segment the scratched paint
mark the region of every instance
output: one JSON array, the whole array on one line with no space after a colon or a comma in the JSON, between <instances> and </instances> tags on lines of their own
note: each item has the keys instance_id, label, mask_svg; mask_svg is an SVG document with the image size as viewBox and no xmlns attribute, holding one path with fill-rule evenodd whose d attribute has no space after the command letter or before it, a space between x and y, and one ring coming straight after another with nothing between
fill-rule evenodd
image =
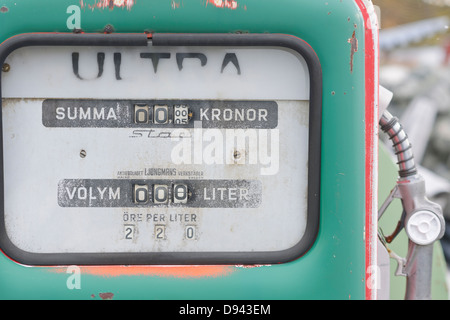
<instances>
[{"instance_id":1,"label":"scratched paint","mask_svg":"<svg viewBox=\"0 0 450 320\"><path fill-rule=\"evenodd\" d=\"M238 7L238 2L234 0L207 0L207 5L210 4L214 5L216 7L220 8L224 8L232 10L236 10Z\"/></svg>"},{"instance_id":2,"label":"scratched paint","mask_svg":"<svg viewBox=\"0 0 450 320\"><path fill-rule=\"evenodd\" d=\"M135 0L93 0L95 1L89 0L80 0L80 4L81 8L88 8L94 10L92 9L98 8L103 9L107 8L111 9L118 8L126 8L127 10L131 10L135 3Z\"/></svg>"},{"instance_id":3,"label":"scratched paint","mask_svg":"<svg viewBox=\"0 0 450 320\"><path fill-rule=\"evenodd\" d=\"M179 6L183 6L183 1L178 0L176 1L177 0L172 0L171 3L172 10L173 9L177 9L181 7Z\"/></svg>"},{"instance_id":4,"label":"scratched paint","mask_svg":"<svg viewBox=\"0 0 450 320\"><path fill-rule=\"evenodd\" d=\"M349 40L348 38L348 42L351 46L350 61L350 71L352 74L353 70L353 63L354 55L358 50L358 41L356 38L356 33L354 30L352 36Z\"/></svg>"}]
</instances>

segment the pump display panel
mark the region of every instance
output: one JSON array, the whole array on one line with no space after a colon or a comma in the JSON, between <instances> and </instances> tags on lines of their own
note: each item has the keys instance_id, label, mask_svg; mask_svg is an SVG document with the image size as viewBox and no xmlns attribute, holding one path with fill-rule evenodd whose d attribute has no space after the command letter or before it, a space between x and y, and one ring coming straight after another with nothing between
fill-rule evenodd
<instances>
[{"instance_id":1,"label":"pump display panel","mask_svg":"<svg viewBox=\"0 0 450 320\"><path fill-rule=\"evenodd\" d=\"M1 81L2 109L2 211L0 215L0 248L12 258L23 264L263 264L288 262L303 255L312 246L319 227L321 100L321 82L320 65L312 49L300 39L279 35L154 35L153 39L145 35L44 35L37 34L11 40L0 46L3 62Z\"/></svg>"}]
</instances>

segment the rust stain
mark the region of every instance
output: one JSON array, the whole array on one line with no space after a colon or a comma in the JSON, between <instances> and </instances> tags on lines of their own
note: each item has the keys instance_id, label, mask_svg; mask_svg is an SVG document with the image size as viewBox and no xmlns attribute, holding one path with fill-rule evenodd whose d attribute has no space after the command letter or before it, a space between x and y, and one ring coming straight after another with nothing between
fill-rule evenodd
<instances>
[{"instance_id":1,"label":"rust stain","mask_svg":"<svg viewBox=\"0 0 450 320\"><path fill-rule=\"evenodd\" d=\"M232 273L236 270L234 266L163 266L165 267L157 266L80 266L81 273L91 275L105 277L132 276L155 276L162 277L185 278L219 277L228 275ZM66 267L54 267L49 270L58 273L66 273L67 269Z\"/></svg>"},{"instance_id":2,"label":"rust stain","mask_svg":"<svg viewBox=\"0 0 450 320\"><path fill-rule=\"evenodd\" d=\"M4 6L3 5L0 9L0 12L3 13L7 13L9 11L8 7Z\"/></svg>"},{"instance_id":3,"label":"rust stain","mask_svg":"<svg viewBox=\"0 0 450 320\"><path fill-rule=\"evenodd\" d=\"M350 63L350 68L351 74L353 71L353 61L355 52L359 51L358 50L358 41L356 38L356 34L354 30L352 36L349 40L348 38L348 42L351 46Z\"/></svg>"},{"instance_id":4,"label":"rust stain","mask_svg":"<svg viewBox=\"0 0 450 320\"><path fill-rule=\"evenodd\" d=\"M108 8L112 10L113 9L117 7L120 8L126 8L127 10L131 10L135 3L135 0L93 0L95 1L89 0L80 0L80 7L83 8L88 8L94 10L92 9L98 8L103 9Z\"/></svg>"},{"instance_id":5,"label":"rust stain","mask_svg":"<svg viewBox=\"0 0 450 320\"><path fill-rule=\"evenodd\" d=\"M238 2L235 0L207 0L207 5L210 4L214 5L216 7L220 8L224 8L232 10L236 10L238 7Z\"/></svg>"},{"instance_id":6,"label":"rust stain","mask_svg":"<svg viewBox=\"0 0 450 320\"><path fill-rule=\"evenodd\" d=\"M114 294L112 293L107 292L109 293L99 293L100 298L103 300L112 300L114 296Z\"/></svg>"}]
</instances>

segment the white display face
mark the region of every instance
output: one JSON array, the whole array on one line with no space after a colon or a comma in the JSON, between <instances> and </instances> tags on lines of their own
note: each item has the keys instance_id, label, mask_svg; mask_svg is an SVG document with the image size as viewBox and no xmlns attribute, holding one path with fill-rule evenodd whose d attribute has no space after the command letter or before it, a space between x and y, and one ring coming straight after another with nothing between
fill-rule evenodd
<instances>
[{"instance_id":1,"label":"white display face","mask_svg":"<svg viewBox=\"0 0 450 320\"><path fill-rule=\"evenodd\" d=\"M290 249L299 243L305 233L308 209L309 95L310 87L308 68L303 57L293 50L269 47L149 47L24 47L16 50L5 61L11 68L2 74L2 101L4 180L4 223L8 239L19 250L34 254L82 254L86 253L119 254L199 253L209 254L253 252L276 252Z\"/></svg>"}]
</instances>

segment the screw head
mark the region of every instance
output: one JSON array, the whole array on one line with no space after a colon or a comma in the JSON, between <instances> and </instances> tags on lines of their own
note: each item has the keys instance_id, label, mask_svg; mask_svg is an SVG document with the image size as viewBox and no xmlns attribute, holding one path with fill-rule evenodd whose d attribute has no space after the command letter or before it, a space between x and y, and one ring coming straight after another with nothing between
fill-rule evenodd
<instances>
[{"instance_id":1,"label":"screw head","mask_svg":"<svg viewBox=\"0 0 450 320\"><path fill-rule=\"evenodd\" d=\"M5 72L9 72L11 67L10 66L8 63L4 63L2 67L2 71Z\"/></svg>"},{"instance_id":2,"label":"screw head","mask_svg":"<svg viewBox=\"0 0 450 320\"><path fill-rule=\"evenodd\" d=\"M113 33L114 31L114 27L111 25L109 24L104 27L104 32L107 33Z\"/></svg>"}]
</instances>

